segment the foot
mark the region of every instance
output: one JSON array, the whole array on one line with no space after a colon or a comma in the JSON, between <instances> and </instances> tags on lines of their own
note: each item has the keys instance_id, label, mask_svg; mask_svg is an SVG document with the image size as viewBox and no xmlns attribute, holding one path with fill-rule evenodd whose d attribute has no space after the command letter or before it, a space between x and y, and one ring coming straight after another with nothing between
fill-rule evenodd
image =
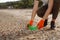
<instances>
[{"instance_id":1,"label":"foot","mask_svg":"<svg viewBox=\"0 0 60 40\"><path fill-rule=\"evenodd\" d=\"M55 26L56 28L55 23L54 21L51 21L51 27L50 28L51 30L55 30Z\"/></svg>"},{"instance_id":2,"label":"foot","mask_svg":"<svg viewBox=\"0 0 60 40\"><path fill-rule=\"evenodd\" d=\"M44 23L44 28L47 24L48 20L46 19Z\"/></svg>"}]
</instances>

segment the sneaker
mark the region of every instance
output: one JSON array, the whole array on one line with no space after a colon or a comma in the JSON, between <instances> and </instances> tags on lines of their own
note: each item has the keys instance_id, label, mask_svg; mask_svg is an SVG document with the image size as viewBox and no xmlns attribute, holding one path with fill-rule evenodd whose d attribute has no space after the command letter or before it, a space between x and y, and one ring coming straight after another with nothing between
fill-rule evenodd
<instances>
[{"instance_id":1,"label":"sneaker","mask_svg":"<svg viewBox=\"0 0 60 40\"><path fill-rule=\"evenodd\" d=\"M47 24L48 22L47 18L44 23L44 28Z\"/></svg>"},{"instance_id":2,"label":"sneaker","mask_svg":"<svg viewBox=\"0 0 60 40\"><path fill-rule=\"evenodd\" d=\"M54 30L56 26L55 27L55 22L53 21L52 20L50 25L51 25L50 29L53 30Z\"/></svg>"}]
</instances>

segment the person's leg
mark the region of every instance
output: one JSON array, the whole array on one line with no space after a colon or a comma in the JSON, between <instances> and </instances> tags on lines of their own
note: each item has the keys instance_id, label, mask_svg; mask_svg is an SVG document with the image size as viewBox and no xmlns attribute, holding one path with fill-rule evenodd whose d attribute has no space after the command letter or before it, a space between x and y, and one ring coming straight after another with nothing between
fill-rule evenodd
<instances>
[{"instance_id":1,"label":"person's leg","mask_svg":"<svg viewBox=\"0 0 60 40\"><path fill-rule=\"evenodd\" d=\"M39 9L37 11L37 16L41 17L42 19L47 9L48 5L44 5L46 6L39 7Z\"/></svg>"},{"instance_id":2,"label":"person's leg","mask_svg":"<svg viewBox=\"0 0 60 40\"><path fill-rule=\"evenodd\" d=\"M54 2L52 13L52 16L51 27L49 28L54 29L55 29L56 25L55 27L55 21L58 15L59 9L59 4L60 3L56 2L57 0Z\"/></svg>"},{"instance_id":3,"label":"person's leg","mask_svg":"<svg viewBox=\"0 0 60 40\"><path fill-rule=\"evenodd\" d=\"M48 5L46 5L38 9L37 14L39 17L43 18L44 15L48 7ZM44 28L47 24L48 19L46 19L44 23Z\"/></svg>"}]
</instances>

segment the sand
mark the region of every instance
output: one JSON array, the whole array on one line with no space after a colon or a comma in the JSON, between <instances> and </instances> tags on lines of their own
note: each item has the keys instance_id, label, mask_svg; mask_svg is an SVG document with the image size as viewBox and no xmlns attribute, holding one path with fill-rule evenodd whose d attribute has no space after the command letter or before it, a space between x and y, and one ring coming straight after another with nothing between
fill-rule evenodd
<instances>
[{"instance_id":1,"label":"sand","mask_svg":"<svg viewBox=\"0 0 60 40\"><path fill-rule=\"evenodd\" d=\"M31 17L32 9L0 9L0 40L60 40L60 12L59 14L56 21L56 29L54 30L45 30L51 26L49 25L52 18L51 19L51 15L47 18L49 18L48 25L44 28L41 30L31 31L26 29L26 25L28 21L29 21ZM42 18L40 18L37 16L36 15L34 22L35 20L34 25L38 24L36 23Z\"/></svg>"}]
</instances>

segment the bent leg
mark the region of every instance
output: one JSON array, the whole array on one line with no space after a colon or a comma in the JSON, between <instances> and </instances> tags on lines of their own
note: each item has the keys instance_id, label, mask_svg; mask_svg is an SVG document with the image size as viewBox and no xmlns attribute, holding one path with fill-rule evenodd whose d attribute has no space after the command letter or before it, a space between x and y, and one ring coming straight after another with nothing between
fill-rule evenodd
<instances>
[{"instance_id":1,"label":"bent leg","mask_svg":"<svg viewBox=\"0 0 60 40\"><path fill-rule=\"evenodd\" d=\"M38 16L42 18L44 15L48 7L48 5L46 5L38 9L37 13L37 17Z\"/></svg>"}]
</instances>

